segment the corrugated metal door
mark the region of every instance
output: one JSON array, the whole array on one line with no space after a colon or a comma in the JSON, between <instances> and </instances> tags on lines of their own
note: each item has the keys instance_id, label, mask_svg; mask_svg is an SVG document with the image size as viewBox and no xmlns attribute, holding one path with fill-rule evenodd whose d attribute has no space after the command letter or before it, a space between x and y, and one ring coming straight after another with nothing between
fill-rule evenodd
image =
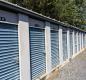
<instances>
[{"instance_id":1,"label":"corrugated metal door","mask_svg":"<svg viewBox=\"0 0 86 80\"><path fill-rule=\"evenodd\" d=\"M63 45L63 60L66 60L68 58L67 47L67 33L66 29L63 29L62 35Z\"/></svg>"},{"instance_id":2,"label":"corrugated metal door","mask_svg":"<svg viewBox=\"0 0 86 80\"><path fill-rule=\"evenodd\" d=\"M83 45L85 49L85 33L83 33Z\"/></svg>"},{"instance_id":3,"label":"corrugated metal door","mask_svg":"<svg viewBox=\"0 0 86 80\"><path fill-rule=\"evenodd\" d=\"M18 33L17 26L13 25L5 24L0 23L0 80L20 80L19 77L19 64L18 59L19 55L18 52L19 54L18 45Z\"/></svg>"},{"instance_id":4,"label":"corrugated metal door","mask_svg":"<svg viewBox=\"0 0 86 80\"><path fill-rule=\"evenodd\" d=\"M81 50L82 48L82 32L81 34Z\"/></svg>"},{"instance_id":5,"label":"corrugated metal door","mask_svg":"<svg viewBox=\"0 0 86 80\"><path fill-rule=\"evenodd\" d=\"M51 31L51 58L52 64L52 68L56 67L59 63L59 42L58 31L52 30Z\"/></svg>"},{"instance_id":6,"label":"corrugated metal door","mask_svg":"<svg viewBox=\"0 0 86 80\"><path fill-rule=\"evenodd\" d=\"M46 65L45 52L45 34L43 29L36 28L30 27L30 48L31 62L31 72L32 80L35 80L45 73L46 69Z\"/></svg>"},{"instance_id":7,"label":"corrugated metal door","mask_svg":"<svg viewBox=\"0 0 86 80\"><path fill-rule=\"evenodd\" d=\"M80 33L78 33L78 48L80 51Z\"/></svg>"},{"instance_id":8,"label":"corrugated metal door","mask_svg":"<svg viewBox=\"0 0 86 80\"><path fill-rule=\"evenodd\" d=\"M77 53L77 35L75 31L75 37L74 35L75 39L75 53Z\"/></svg>"},{"instance_id":9,"label":"corrugated metal door","mask_svg":"<svg viewBox=\"0 0 86 80\"><path fill-rule=\"evenodd\" d=\"M74 32L70 31L70 56L74 55L73 54L73 33Z\"/></svg>"}]
</instances>

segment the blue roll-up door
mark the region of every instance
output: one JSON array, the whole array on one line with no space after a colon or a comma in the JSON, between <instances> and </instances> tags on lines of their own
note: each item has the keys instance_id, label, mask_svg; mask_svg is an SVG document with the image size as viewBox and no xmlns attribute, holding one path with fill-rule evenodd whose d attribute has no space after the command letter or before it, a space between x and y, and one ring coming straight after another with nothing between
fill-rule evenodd
<instances>
[{"instance_id":1,"label":"blue roll-up door","mask_svg":"<svg viewBox=\"0 0 86 80\"><path fill-rule=\"evenodd\" d=\"M63 30L62 34L63 46L63 58L64 62L68 57L67 48L67 33L65 29L65 31Z\"/></svg>"},{"instance_id":2,"label":"blue roll-up door","mask_svg":"<svg viewBox=\"0 0 86 80\"><path fill-rule=\"evenodd\" d=\"M80 33L78 33L78 48L80 51Z\"/></svg>"},{"instance_id":3,"label":"blue roll-up door","mask_svg":"<svg viewBox=\"0 0 86 80\"><path fill-rule=\"evenodd\" d=\"M73 54L73 33L74 32L70 31L70 56L74 55Z\"/></svg>"},{"instance_id":4,"label":"blue roll-up door","mask_svg":"<svg viewBox=\"0 0 86 80\"><path fill-rule=\"evenodd\" d=\"M85 33L83 33L83 45L85 49Z\"/></svg>"},{"instance_id":5,"label":"blue roll-up door","mask_svg":"<svg viewBox=\"0 0 86 80\"><path fill-rule=\"evenodd\" d=\"M30 48L31 62L31 72L32 80L35 80L44 74L46 70L46 65L45 52L45 34L43 29L35 28L30 27Z\"/></svg>"},{"instance_id":6,"label":"blue roll-up door","mask_svg":"<svg viewBox=\"0 0 86 80\"><path fill-rule=\"evenodd\" d=\"M82 32L81 34L81 50L82 48Z\"/></svg>"},{"instance_id":7,"label":"blue roll-up door","mask_svg":"<svg viewBox=\"0 0 86 80\"><path fill-rule=\"evenodd\" d=\"M4 24L0 23L0 80L20 80L19 77L19 63L18 59L19 55L18 44L18 33L17 26L8 24Z\"/></svg>"},{"instance_id":8,"label":"blue roll-up door","mask_svg":"<svg viewBox=\"0 0 86 80\"><path fill-rule=\"evenodd\" d=\"M51 30L51 56L52 68L56 67L59 63L59 42L58 31Z\"/></svg>"},{"instance_id":9,"label":"blue roll-up door","mask_svg":"<svg viewBox=\"0 0 86 80\"><path fill-rule=\"evenodd\" d=\"M77 53L77 36L76 31L74 36L75 38L75 53Z\"/></svg>"}]
</instances>

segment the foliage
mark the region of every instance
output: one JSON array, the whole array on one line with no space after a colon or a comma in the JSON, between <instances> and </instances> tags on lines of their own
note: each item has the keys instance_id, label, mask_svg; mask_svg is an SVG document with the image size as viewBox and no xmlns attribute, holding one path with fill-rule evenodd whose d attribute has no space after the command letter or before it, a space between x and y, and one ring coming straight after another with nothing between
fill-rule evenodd
<instances>
[{"instance_id":1,"label":"foliage","mask_svg":"<svg viewBox=\"0 0 86 80\"><path fill-rule=\"evenodd\" d=\"M72 25L82 28L85 28L81 25L86 25L86 0L7 0L11 2L19 5L32 10L42 14L48 16L52 18L54 18L61 21L66 22Z\"/></svg>"}]
</instances>

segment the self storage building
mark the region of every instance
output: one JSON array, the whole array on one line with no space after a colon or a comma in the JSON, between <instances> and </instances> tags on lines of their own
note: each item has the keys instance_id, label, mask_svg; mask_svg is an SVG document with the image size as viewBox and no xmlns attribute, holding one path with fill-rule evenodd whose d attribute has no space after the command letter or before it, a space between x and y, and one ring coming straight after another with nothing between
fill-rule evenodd
<instances>
[{"instance_id":1,"label":"self storage building","mask_svg":"<svg viewBox=\"0 0 86 80\"><path fill-rule=\"evenodd\" d=\"M68 24L55 20L37 13L30 10L28 10L17 5L15 5L11 3L3 1L0 1L0 80L39 80L45 76L48 75L55 69L60 65L61 65L66 61L73 57L76 53L77 54L84 49L85 49L86 45L86 32Z\"/></svg>"}]
</instances>

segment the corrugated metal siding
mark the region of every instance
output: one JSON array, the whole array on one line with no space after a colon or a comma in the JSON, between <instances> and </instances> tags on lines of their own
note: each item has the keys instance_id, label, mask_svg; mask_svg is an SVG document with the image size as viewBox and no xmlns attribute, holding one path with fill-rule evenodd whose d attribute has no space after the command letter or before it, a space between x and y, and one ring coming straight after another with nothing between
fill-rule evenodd
<instances>
[{"instance_id":1,"label":"corrugated metal siding","mask_svg":"<svg viewBox=\"0 0 86 80\"><path fill-rule=\"evenodd\" d=\"M63 38L62 36L63 44L63 60L66 60L68 58L67 47L67 33L66 29L64 30L63 30L62 34Z\"/></svg>"},{"instance_id":2,"label":"corrugated metal siding","mask_svg":"<svg viewBox=\"0 0 86 80\"><path fill-rule=\"evenodd\" d=\"M35 28L30 27L30 48L31 62L31 70L32 80L35 80L45 73L46 69L46 64L45 51L45 37L44 30L43 29Z\"/></svg>"},{"instance_id":3,"label":"corrugated metal siding","mask_svg":"<svg viewBox=\"0 0 86 80\"><path fill-rule=\"evenodd\" d=\"M0 80L20 80L19 77L19 64L18 59L19 55L18 44L18 33L17 26L13 25L4 24L0 23Z\"/></svg>"},{"instance_id":4,"label":"corrugated metal siding","mask_svg":"<svg viewBox=\"0 0 86 80\"><path fill-rule=\"evenodd\" d=\"M52 68L56 67L59 63L59 42L58 31L52 30L51 30L51 56Z\"/></svg>"},{"instance_id":5,"label":"corrugated metal siding","mask_svg":"<svg viewBox=\"0 0 86 80\"><path fill-rule=\"evenodd\" d=\"M70 31L70 56L74 55L73 54L73 33L74 32Z\"/></svg>"},{"instance_id":6,"label":"corrugated metal siding","mask_svg":"<svg viewBox=\"0 0 86 80\"><path fill-rule=\"evenodd\" d=\"M74 36L75 38L75 53L77 53L77 36L76 31Z\"/></svg>"}]
</instances>

